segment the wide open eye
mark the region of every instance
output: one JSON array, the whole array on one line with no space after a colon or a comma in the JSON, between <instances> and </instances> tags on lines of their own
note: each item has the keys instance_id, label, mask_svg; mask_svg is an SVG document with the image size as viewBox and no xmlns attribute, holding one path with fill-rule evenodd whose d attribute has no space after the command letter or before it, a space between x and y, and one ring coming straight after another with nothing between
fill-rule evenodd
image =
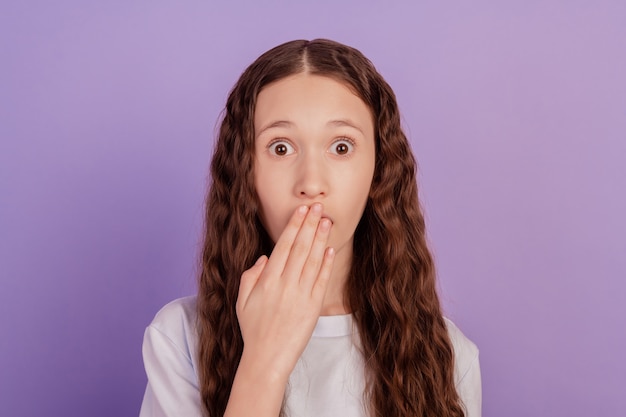
<instances>
[{"instance_id":1,"label":"wide open eye","mask_svg":"<svg viewBox=\"0 0 626 417\"><path fill-rule=\"evenodd\" d=\"M354 151L354 143L352 140L345 138L333 142L333 143L328 151L339 156L346 156Z\"/></svg>"},{"instance_id":2,"label":"wide open eye","mask_svg":"<svg viewBox=\"0 0 626 417\"><path fill-rule=\"evenodd\" d=\"M278 140L271 143L268 147L268 149L271 155L280 157L285 156L292 154L295 150L291 144L286 141L282 140Z\"/></svg>"}]
</instances>

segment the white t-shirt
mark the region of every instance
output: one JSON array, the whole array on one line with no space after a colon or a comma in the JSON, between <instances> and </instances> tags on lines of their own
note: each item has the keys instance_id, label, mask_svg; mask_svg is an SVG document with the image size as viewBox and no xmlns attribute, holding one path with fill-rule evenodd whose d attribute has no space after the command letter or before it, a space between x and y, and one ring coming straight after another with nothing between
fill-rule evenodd
<instances>
[{"instance_id":1,"label":"white t-shirt","mask_svg":"<svg viewBox=\"0 0 626 417\"><path fill-rule=\"evenodd\" d=\"M363 417L364 368L363 359L358 348L358 338L353 326L352 315L320 316L310 341L290 376L286 394L286 412L291 417ZM196 296L178 299L168 304L161 309L145 332L143 346L143 358L148 381L139 417L202 417L202 410L197 373ZM456 388L466 408L466 417L481 417L481 386L478 349L451 321L446 320L448 331L455 351L455 380Z\"/></svg>"}]
</instances>

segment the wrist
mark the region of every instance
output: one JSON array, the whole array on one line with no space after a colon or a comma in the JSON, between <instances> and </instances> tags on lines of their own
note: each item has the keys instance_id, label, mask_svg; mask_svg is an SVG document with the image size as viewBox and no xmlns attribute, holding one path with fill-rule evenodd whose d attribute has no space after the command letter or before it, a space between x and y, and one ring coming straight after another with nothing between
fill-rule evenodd
<instances>
[{"instance_id":1,"label":"wrist","mask_svg":"<svg viewBox=\"0 0 626 417\"><path fill-rule=\"evenodd\" d=\"M244 349L237 371L236 377L240 376L247 381L250 381L256 384L269 384L281 386L286 386L292 369L288 366L282 364L275 358L269 357Z\"/></svg>"},{"instance_id":2,"label":"wrist","mask_svg":"<svg viewBox=\"0 0 626 417\"><path fill-rule=\"evenodd\" d=\"M225 417L258 416L277 416L280 411L289 375L272 370L271 366L267 366L267 361L244 351L236 373L225 414Z\"/></svg>"}]
</instances>

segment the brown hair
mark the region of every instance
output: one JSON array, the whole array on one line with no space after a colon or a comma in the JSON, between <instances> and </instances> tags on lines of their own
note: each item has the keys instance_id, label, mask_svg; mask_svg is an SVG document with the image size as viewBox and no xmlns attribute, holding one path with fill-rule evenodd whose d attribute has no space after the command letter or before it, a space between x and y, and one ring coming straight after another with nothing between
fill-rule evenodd
<instances>
[{"instance_id":1,"label":"brown hair","mask_svg":"<svg viewBox=\"0 0 626 417\"><path fill-rule=\"evenodd\" d=\"M199 361L199 380L202 399L209 417L223 416L243 348L243 343L235 310L241 274L262 254L270 255L273 244L259 219L259 204L254 185L254 113L257 96L264 86L288 76L303 72L331 77L346 84L368 105L374 116L376 143L375 173L364 213L355 232L352 268L346 286L345 300L352 312L362 344L366 375L366 390L364 400L371 416L423 416L456 417L465 415L454 384L454 355L436 291L434 264L425 239L425 224L418 200L415 160L401 126L399 112L394 93L368 59L355 49L329 40L318 39L311 41L299 40L286 43L267 51L245 70L228 97L211 166L212 182L206 207L206 225L198 299Z\"/></svg>"}]
</instances>

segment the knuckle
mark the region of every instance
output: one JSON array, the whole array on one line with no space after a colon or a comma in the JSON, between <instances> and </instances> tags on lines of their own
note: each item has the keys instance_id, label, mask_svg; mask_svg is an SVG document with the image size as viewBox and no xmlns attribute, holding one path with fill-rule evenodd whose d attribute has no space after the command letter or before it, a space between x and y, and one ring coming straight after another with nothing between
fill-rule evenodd
<instances>
[{"instance_id":1,"label":"knuckle","mask_svg":"<svg viewBox=\"0 0 626 417\"><path fill-rule=\"evenodd\" d=\"M309 256L308 260L308 264L313 267L317 269L321 266L323 259L320 255L314 252Z\"/></svg>"},{"instance_id":2,"label":"knuckle","mask_svg":"<svg viewBox=\"0 0 626 417\"><path fill-rule=\"evenodd\" d=\"M272 281L268 280L262 280L259 284L258 286L261 291L265 293L269 293L274 291L275 285Z\"/></svg>"},{"instance_id":3,"label":"knuckle","mask_svg":"<svg viewBox=\"0 0 626 417\"><path fill-rule=\"evenodd\" d=\"M289 251L291 244L289 241L284 241L286 240L279 239L276 244L274 248L274 251L278 252L285 251Z\"/></svg>"},{"instance_id":4,"label":"knuckle","mask_svg":"<svg viewBox=\"0 0 626 417\"><path fill-rule=\"evenodd\" d=\"M320 247L325 246L325 244L328 240L329 236L329 232L325 231L318 230L315 237L315 241L316 245Z\"/></svg>"},{"instance_id":5,"label":"knuckle","mask_svg":"<svg viewBox=\"0 0 626 417\"><path fill-rule=\"evenodd\" d=\"M305 222L306 225L316 230L320 222L320 216L319 216L311 215L313 216L308 216Z\"/></svg>"},{"instance_id":6,"label":"knuckle","mask_svg":"<svg viewBox=\"0 0 626 417\"><path fill-rule=\"evenodd\" d=\"M291 230L292 231L297 231L300 227L302 223L302 219L301 219L296 216L293 216L287 224L285 231Z\"/></svg>"},{"instance_id":7,"label":"knuckle","mask_svg":"<svg viewBox=\"0 0 626 417\"><path fill-rule=\"evenodd\" d=\"M299 241L295 241L291 249L291 254L294 256L305 256L308 254L309 250L309 246Z\"/></svg>"}]
</instances>

